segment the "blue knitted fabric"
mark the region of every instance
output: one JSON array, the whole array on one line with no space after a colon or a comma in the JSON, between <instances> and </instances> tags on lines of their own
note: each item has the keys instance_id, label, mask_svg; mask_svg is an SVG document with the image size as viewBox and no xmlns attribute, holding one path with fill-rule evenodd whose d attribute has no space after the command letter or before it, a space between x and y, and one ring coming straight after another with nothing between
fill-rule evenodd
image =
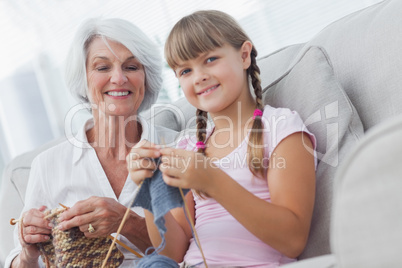
<instances>
[{"instance_id":1,"label":"blue knitted fabric","mask_svg":"<svg viewBox=\"0 0 402 268\"><path fill-rule=\"evenodd\" d=\"M144 180L140 189L132 206L139 206L152 212L154 217L154 222L158 229L162 239L162 244L155 250L159 252L164 248L165 242L164 234L166 233L166 228L165 224L164 215L172 209L183 206L184 202L182 198L178 188L169 186L163 181L162 174L157 168L152 177ZM190 189L183 189L184 196ZM159 159L159 158L155 160L159 163Z\"/></svg>"},{"instance_id":2,"label":"blue knitted fabric","mask_svg":"<svg viewBox=\"0 0 402 268\"><path fill-rule=\"evenodd\" d=\"M152 254L149 254L140 259L139 261L135 262L135 267L138 268L179 268L179 265L173 260L165 256L157 254L157 252L153 252Z\"/></svg>"}]
</instances>

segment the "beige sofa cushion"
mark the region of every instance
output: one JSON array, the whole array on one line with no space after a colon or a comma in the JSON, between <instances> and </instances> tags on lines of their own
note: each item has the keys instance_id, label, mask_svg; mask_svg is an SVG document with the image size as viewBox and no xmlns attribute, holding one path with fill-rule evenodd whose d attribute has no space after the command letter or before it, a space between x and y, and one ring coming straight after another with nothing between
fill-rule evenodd
<instances>
[{"instance_id":1,"label":"beige sofa cushion","mask_svg":"<svg viewBox=\"0 0 402 268\"><path fill-rule=\"evenodd\" d=\"M402 76L400 72L402 68L402 54L401 50L402 38L401 30L402 22L401 12L402 8L402 0L386 0L377 4L347 16L331 24L325 28L308 42L305 49L313 45L323 47L331 60L336 76L358 112L366 130L393 115L402 113Z\"/></svg>"},{"instance_id":2,"label":"beige sofa cushion","mask_svg":"<svg viewBox=\"0 0 402 268\"><path fill-rule=\"evenodd\" d=\"M304 121L308 129L314 133L317 139L317 154L319 162L316 170L317 180L316 199L313 218L309 240L306 249L300 257L301 259L330 253L329 238L330 213L332 194L332 188L335 171L346 154L357 142L363 134L363 126L355 109L334 76L333 70L325 52L320 47L309 47L299 59L297 63L278 79L264 89L264 102L275 107L286 107L298 112Z\"/></svg>"},{"instance_id":3,"label":"beige sofa cushion","mask_svg":"<svg viewBox=\"0 0 402 268\"><path fill-rule=\"evenodd\" d=\"M401 267L402 237L402 126L402 116L397 116L371 130L352 153L347 158L337 174L336 178L334 195L333 220L331 231L331 246L340 267L345 268L366 267Z\"/></svg>"},{"instance_id":4,"label":"beige sofa cushion","mask_svg":"<svg viewBox=\"0 0 402 268\"><path fill-rule=\"evenodd\" d=\"M141 113L142 116L152 124L161 126L172 129L178 132L188 128L195 128L195 122L194 118L196 114L196 108L189 104L187 100L184 97L171 104L155 104L149 109Z\"/></svg>"},{"instance_id":5,"label":"beige sofa cushion","mask_svg":"<svg viewBox=\"0 0 402 268\"><path fill-rule=\"evenodd\" d=\"M298 54L303 48L305 44L296 44L285 47L273 52L268 55L263 57L259 57L257 62L261 72L261 82L263 88L271 84L276 80L282 77L284 73L286 73L294 64Z\"/></svg>"}]
</instances>

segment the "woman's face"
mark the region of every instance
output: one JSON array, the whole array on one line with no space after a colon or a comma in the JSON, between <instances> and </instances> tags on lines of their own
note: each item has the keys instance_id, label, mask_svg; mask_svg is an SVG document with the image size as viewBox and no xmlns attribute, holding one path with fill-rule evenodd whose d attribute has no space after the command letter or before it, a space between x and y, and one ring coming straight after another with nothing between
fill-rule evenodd
<instances>
[{"instance_id":1,"label":"woman's face","mask_svg":"<svg viewBox=\"0 0 402 268\"><path fill-rule=\"evenodd\" d=\"M86 61L86 70L90 101L93 105L92 110L94 114L101 112L111 116L122 116L125 118L132 115L136 115L137 111L143 100L145 91L145 72L143 66L127 48L121 44L107 39L110 49L101 38L95 38L90 44L88 48L88 55Z\"/></svg>"}]
</instances>

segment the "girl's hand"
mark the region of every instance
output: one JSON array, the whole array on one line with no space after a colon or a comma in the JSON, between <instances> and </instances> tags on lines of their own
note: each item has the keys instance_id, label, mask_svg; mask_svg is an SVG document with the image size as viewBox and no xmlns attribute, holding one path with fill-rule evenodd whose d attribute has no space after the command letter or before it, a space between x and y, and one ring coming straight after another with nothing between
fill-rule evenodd
<instances>
[{"instance_id":1,"label":"girl's hand","mask_svg":"<svg viewBox=\"0 0 402 268\"><path fill-rule=\"evenodd\" d=\"M160 157L161 155L159 151L159 146L145 140L141 140L137 145L132 148L130 153L126 156L127 167L131 178L137 185L141 183L146 178L152 177L154 171L157 167L156 162L155 164L154 158Z\"/></svg>"},{"instance_id":2,"label":"girl's hand","mask_svg":"<svg viewBox=\"0 0 402 268\"><path fill-rule=\"evenodd\" d=\"M97 237L105 237L117 231L126 209L125 207L112 198L98 197L93 196L88 199L77 202L74 206L62 213L59 218L60 222L57 227L61 230L67 230L78 226L81 232L82 231L86 237L94 238ZM90 232L89 223L94 228L94 232Z\"/></svg>"},{"instance_id":3,"label":"girl's hand","mask_svg":"<svg viewBox=\"0 0 402 268\"><path fill-rule=\"evenodd\" d=\"M41 255L35 243L46 242L50 237L52 226L48 220L44 219L46 207L44 205L38 209L32 209L22 214L22 220L19 224L19 239L22 246L22 251L20 255L20 258L27 262L37 263L38 257Z\"/></svg>"},{"instance_id":4,"label":"girl's hand","mask_svg":"<svg viewBox=\"0 0 402 268\"><path fill-rule=\"evenodd\" d=\"M215 172L219 172L219 169L205 156L199 153L178 149L166 148L160 150L162 155L160 169L163 174L163 178L166 184L176 187L189 188L203 192L208 194L209 189L212 187L213 177Z\"/></svg>"}]
</instances>

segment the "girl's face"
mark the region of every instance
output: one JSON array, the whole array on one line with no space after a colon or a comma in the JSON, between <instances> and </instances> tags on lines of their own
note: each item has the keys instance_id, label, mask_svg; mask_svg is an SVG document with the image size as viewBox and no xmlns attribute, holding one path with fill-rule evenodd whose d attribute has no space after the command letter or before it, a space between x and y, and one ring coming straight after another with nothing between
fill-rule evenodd
<instances>
[{"instance_id":1,"label":"girl's face","mask_svg":"<svg viewBox=\"0 0 402 268\"><path fill-rule=\"evenodd\" d=\"M90 101L97 106L92 110L99 109L107 115L120 115L126 117L137 114L138 109L143 100L145 91L145 75L144 68L128 49L120 43L108 40L109 48L101 38L96 38L89 44L88 53L86 64L86 73L87 77Z\"/></svg>"},{"instance_id":2,"label":"girl's face","mask_svg":"<svg viewBox=\"0 0 402 268\"><path fill-rule=\"evenodd\" d=\"M212 113L216 113L221 112L231 106L249 96L249 94L246 69L250 66L250 54L252 46L250 42L246 41L241 48L237 50L228 44L221 47L200 55L197 58L186 61L179 61L179 65L175 70L176 75L187 99L194 106L202 110Z\"/></svg>"}]
</instances>

